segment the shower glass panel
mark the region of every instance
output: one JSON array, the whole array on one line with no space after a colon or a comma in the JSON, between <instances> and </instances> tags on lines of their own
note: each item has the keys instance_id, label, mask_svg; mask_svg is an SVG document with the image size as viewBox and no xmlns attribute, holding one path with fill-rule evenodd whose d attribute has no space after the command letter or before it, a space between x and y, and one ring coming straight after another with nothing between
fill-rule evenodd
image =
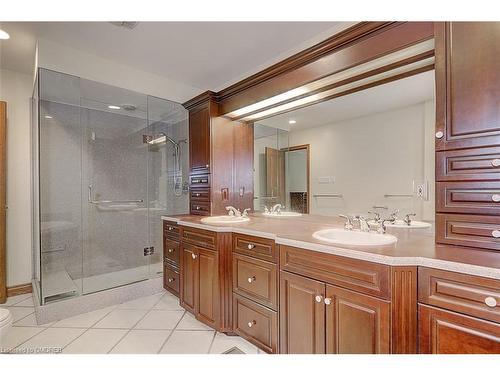
<instances>
[{"instance_id":1,"label":"shower glass panel","mask_svg":"<svg viewBox=\"0 0 500 375\"><path fill-rule=\"evenodd\" d=\"M35 216L34 229L40 237L40 247L32 259L40 259L40 272L34 272L34 278L40 292L42 304L108 289L160 276L162 272L162 215L188 213L188 196L185 178L188 165L188 131L187 112L180 104L69 75L42 69L38 69L39 109L38 121L34 127L34 150L38 148L33 165L39 165L38 189L34 188L34 201L39 196L39 210Z\"/></svg>"}]
</instances>

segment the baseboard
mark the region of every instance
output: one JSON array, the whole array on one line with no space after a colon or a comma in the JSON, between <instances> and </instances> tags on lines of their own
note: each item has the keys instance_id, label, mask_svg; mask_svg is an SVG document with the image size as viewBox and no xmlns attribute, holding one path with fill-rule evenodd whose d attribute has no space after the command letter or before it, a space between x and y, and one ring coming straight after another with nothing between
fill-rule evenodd
<instances>
[{"instance_id":1,"label":"baseboard","mask_svg":"<svg viewBox=\"0 0 500 375\"><path fill-rule=\"evenodd\" d=\"M7 287L7 296L10 297L25 294L32 293L32 284L30 283L25 283L27 284L22 284L9 287Z\"/></svg>"}]
</instances>

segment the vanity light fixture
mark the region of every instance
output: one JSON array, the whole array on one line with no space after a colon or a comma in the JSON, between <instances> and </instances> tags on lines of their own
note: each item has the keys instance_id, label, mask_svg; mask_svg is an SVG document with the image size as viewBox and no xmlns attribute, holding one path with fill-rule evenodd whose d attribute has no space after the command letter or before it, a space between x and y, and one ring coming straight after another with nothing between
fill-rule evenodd
<instances>
[{"instance_id":1,"label":"vanity light fixture","mask_svg":"<svg viewBox=\"0 0 500 375\"><path fill-rule=\"evenodd\" d=\"M10 39L10 35L6 32L4 30L0 29L0 40L5 40Z\"/></svg>"},{"instance_id":2,"label":"vanity light fixture","mask_svg":"<svg viewBox=\"0 0 500 375\"><path fill-rule=\"evenodd\" d=\"M120 106L112 105L108 105L108 106L109 109L118 110L122 108Z\"/></svg>"},{"instance_id":3,"label":"vanity light fixture","mask_svg":"<svg viewBox=\"0 0 500 375\"><path fill-rule=\"evenodd\" d=\"M291 125L296 124L296 120L290 120L287 122Z\"/></svg>"}]
</instances>

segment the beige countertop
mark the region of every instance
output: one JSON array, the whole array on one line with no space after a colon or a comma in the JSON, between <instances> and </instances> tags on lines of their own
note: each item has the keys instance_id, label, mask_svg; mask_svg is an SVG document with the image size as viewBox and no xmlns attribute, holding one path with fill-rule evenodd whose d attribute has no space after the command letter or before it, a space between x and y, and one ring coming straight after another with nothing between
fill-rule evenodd
<instances>
[{"instance_id":1,"label":"beige countertop","mask_svg":"<svg viewBox=\"0 0 500 375\"><path fill-rule=\"evenodd\" d=\"M313 233L319 230L333 228L343 228L344 220L334 217L315 215L305 215L298 217L266 217L261 214L250 214L250 221L242 223L220 224L215 225L201 223L202 216L188 215L162 216L163 220L174 221L181 225L219 232L230 232L251 235L273 239L279 244L287 245L316 251L389 265L408 266L423 266L481 276L500 279L500 252L455 246L435 244L435 239L433 227L425 229L404 229L388 228L387 232L397 237L398 241L394 244L385 246L349 247L340 247L314 238Z\"/></svg>"}]
</instances>

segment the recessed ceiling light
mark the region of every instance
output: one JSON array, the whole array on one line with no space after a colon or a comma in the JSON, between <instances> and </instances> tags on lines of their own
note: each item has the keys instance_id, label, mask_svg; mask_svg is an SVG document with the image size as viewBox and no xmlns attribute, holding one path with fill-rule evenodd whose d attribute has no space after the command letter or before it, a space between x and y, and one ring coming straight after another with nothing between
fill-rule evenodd
<instances>
[{"instance_id":1,"label":"recessed ceiling light","mask_svg":"<svg viewBox=\"0 0 500 375\"><path fill-rule=\"evenodd\" d=\"M2 40L6 40L10 38L10 35L6 32L5 31L0 29L0 39Z\"/></svg>"},{"instance_id":2,"label":"recessed ceiling light","mask_svg":"<svg viewBox=\"0 0 500 375\"><path fill-rule=\"evenodd\" d=\"M48 115L43 116L47 119L52 119L53 117L49 115Z\"/></svg>"},{"instance_id":3,"label":"recessed ceiling light","mask_svg":"<svg viewBox=\"0 0 500 375\"><path fill-rule=\"evenodd\" d=\"M111 109L118 110L122 108L119 106L113 105L109 105L108 108Z\"/></svg>"},{"instance_id":4,"label":"recessed ceiling light","mask_svg":"<svg viewBox=\"0 0 500 375\"><path fill-rule=\"evenodd\" d=\"M289 120L289 124L296 124L296 120Z\"/></svg>"}]
</instances>

